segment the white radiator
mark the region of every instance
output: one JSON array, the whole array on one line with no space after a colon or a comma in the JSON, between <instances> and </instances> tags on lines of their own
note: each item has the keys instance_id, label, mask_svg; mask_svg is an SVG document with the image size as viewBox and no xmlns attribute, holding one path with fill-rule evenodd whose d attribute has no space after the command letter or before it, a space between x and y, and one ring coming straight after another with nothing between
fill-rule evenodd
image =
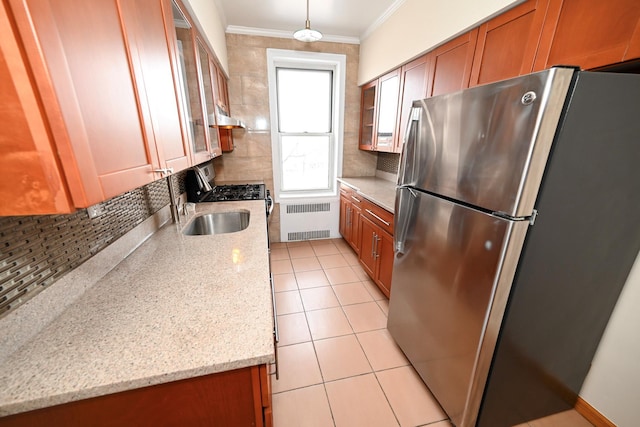
<instances>
[{"instance_id":1,"label":"white radiator","mask_svg":"<svg viewBox=\"0 0 640 427\"><path fill-rule=\"evenodd\" d=\"M291 201L292 202L281 201L280 206L280 218L281 242L315 239L330 238L339 238L339 198L331 199L321 198L323 199L311 199Z\"/></svg>"}]
</instances>

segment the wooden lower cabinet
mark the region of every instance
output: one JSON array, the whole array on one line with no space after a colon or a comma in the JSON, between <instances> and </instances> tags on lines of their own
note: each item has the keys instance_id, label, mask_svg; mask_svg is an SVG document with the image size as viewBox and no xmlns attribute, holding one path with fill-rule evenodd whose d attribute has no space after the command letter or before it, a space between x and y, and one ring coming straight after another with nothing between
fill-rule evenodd
<instances>
[{"instance_id":1,"label":"wooden lower cabinet","mask_svg":"<svg viewBox=\"0 0 640 427\"><path fill-rule=\"evenodd\" d=\"M359 257L361 265L378 286L385 295L389 298L391 286L391 273L393 265L393 237L388 233L382 230L367 217L363 216L361 220L361 251Z\"/></svg>"},{"instance_id":2,"label":"wooden lower cabinet","mask_svg":"<svg viewBox=\"0 0 640 427\"><path fill-rule=\"evenodd\" d=\"M361 205L362 199L355 191L345 186L341 186L340 193L340 214L339 231L342 236L346 240L356 253L360 253L360 229Z\"/></svg>"},{"instance_id":3,"label":"wooden lower cabinet","mask_svg":"<svg viewBox=\"0 0 640 427\"><path fill-rule=\"evenodd\" d=\"M362 214L360 218L360 248L359 259L362 266L367 273L374 281L385 295L389 298L391 287L391 280L394 256L393 231L393 215L389 212L369 201L365 200L362 205Z\"/></svg>"},{"instance_id":4,"label":"wooden lower cabinet","mask_svg":"<svg viewBox=\"0 0 640 427\"><path fill-rule=\"evenodd\" d=\"M68 427L147 426L151 427L172 426L203 426L266 427L274 425L272 419L270 378L266 365L260 365L157 385L73 402L6 417L0 419L0 427L42 426L53 427L60 426Z\"/></svg>"}]
</instances>

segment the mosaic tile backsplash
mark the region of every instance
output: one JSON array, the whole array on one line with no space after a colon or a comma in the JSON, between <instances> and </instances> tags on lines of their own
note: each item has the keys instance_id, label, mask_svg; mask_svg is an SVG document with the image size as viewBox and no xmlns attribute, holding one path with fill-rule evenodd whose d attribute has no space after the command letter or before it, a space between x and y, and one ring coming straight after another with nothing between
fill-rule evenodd
<instances>
[{"instance_id":1,"label":"mosaic tile backsplash","mask_svg":"<svg viewBox=\"0 0 640 427\"><path fill-rule=\"evenodd\" d=\"M49 215L0 217L0 317L37 295L39 291L52 284L65 274L74 269L165 206L170 203L167 181L162 179L121 195L102 203L105 212L93 219L88 218L86 208L69 215ZM174 186L179 193L184 192L184 171L173 176Z\"/></svg>"},{"instance_id":2,"label":"mosaic tile backsplash","mask_svg":"<svg viewBox=\"0 0 640 427\"><path fill-rule=\"evenodd\" d=\"M376 169L381 171L396 174L398 173L400 154L392 153L385 153L382 152L378 153L377 164Z\"/></svg>"}]
</instances>

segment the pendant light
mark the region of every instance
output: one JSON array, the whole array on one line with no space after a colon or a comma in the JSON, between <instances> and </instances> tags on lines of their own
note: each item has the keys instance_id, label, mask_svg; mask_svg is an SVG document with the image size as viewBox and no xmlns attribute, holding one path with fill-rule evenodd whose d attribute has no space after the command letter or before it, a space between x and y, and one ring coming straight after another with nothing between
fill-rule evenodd
<instances>
[{"instance_id":1,"label":"pendant light","mask_svg":"<svg viewBox=\"0 0 640 427\"><path fill-rule=\"evenodd\" d=\"M293 37L297 40L304 42L312 42L320 40L323 34L316 30L310 29L309 10L309 0L307 0L307 12L305 24L305 28L298 30L294 32Z\"/></svg>"}]
</instances>

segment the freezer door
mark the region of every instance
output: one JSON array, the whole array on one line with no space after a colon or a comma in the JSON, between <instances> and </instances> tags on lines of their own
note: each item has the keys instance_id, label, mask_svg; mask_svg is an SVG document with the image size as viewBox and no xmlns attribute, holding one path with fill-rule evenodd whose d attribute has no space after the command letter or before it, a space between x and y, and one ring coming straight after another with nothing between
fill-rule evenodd
<instances>
[{"instance_id":1,"label":"freezer door","mask_svg":"<svg viewBox=\"0 0 640 427\"><path fill-rule=\"evenodd\" d=\"M405 188L400 188L397 195L396 210L396 245L388 322L389 331L456 426L474 426L498 332L517 262L529 222L506 220L423 193Z\"/></svg>"},{"instance_id":2,"label":"freezer door","mask_svg":"<svg viewBox=\"0 0 640 427\"><path fill-rule=\"evenodd\" d=\"M531 215L548 156L575 71L571 69L559 68L414 102L402 155L398 184L415 187L494 212L502 212L515 217Z\"/></svg>"}]
</instances>

